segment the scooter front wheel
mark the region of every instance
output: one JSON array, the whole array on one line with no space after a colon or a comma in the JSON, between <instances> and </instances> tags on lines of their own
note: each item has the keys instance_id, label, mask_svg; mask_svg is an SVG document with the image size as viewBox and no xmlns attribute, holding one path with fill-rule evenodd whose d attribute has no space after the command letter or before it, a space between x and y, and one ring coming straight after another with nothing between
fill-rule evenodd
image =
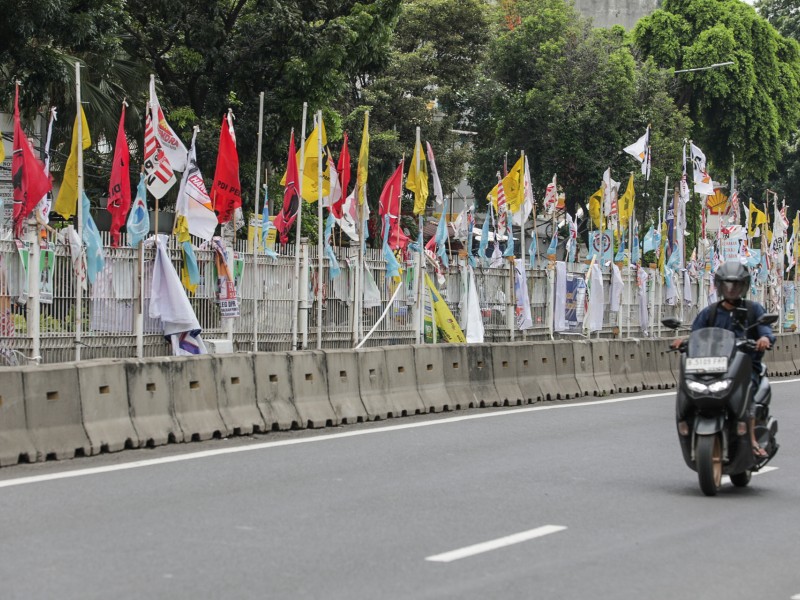
<instances>
[{"instance_id":1,"label":"scooter front wheel","mask_svg":"<svg viewBox=\"0 0 800 600\"><path fill-rule=\"evenodd\" d=\"M696 456L696 468L700 487L704 494L708 496L715 496L721 484L722 472L722 448L719 434L711 436L699 436L697 441Z\"/></svg>"}]
</instances>

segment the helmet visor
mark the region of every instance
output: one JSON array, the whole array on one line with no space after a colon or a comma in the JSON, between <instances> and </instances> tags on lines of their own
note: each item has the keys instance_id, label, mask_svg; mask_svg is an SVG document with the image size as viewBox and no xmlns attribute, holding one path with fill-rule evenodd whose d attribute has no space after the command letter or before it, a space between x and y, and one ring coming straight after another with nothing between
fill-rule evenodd
<instances>
[{"instance_id":1,"label":"helmet visor","mask_svg":"<svg viewBox=\"0 0 800 600\"><path fill-rule=\"evenodd\" d=\"M745 282L739 281L723 281L719 283L718 288L719 293L726 299L731 300L737 300L741 298L746 291L746 286Z\"/></svg>"}]
</instances>

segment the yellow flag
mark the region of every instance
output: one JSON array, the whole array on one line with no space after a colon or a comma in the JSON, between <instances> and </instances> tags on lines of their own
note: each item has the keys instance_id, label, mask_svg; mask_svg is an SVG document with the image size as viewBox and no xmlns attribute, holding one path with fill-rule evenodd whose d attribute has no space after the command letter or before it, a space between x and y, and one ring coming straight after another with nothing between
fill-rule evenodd
<instances>
[{"instance_id":1,"label":"yellow flag","mask_svg":"<svg viewBox=\"0 0 800 600\"><path fill-rule=\"evenodd\" d=\"M502 181L506 199L508 212L513 214L517 212L522 204L524 199L524 188L523 184L524 164L524 158L522 155ZM487 199L491 201L496 210L497 208L498 183L487 195Z\"/></svg>"},{"instance_id":2,"label":"yellow flag","mask_svg":"<svg viewBox=\"0 0 800 600\"><path fill-rule=\"evenodd\" d=\"M369 114L365 112L364 124L358 163L357 170L357 196L359 205L363 205L366 198L366 187L368 176L369 144L369 133L368 128Z\"/></svg>"},{"instance_id":3,"label":"yellow flag","mask_svg":"<svg viewBox=\"0 0 800 600\"><path fill-rule=\"evenodd\" d=\"M749 208L748 234L750 238L754 236L756 227L767 223L767 218L765 213L757 208L753 203L750 199Z\"/></svg>"},{"instance_id":4,"label":"yellow flag","mask_svg":"<svg viewBox=\"0 0 800 600\"><path fill-rule=\"evenodd\" d=\"M431 296L433 303L434 316L437 327L441 333L443 340L447 343L466 343L466 339L458 323L446 303L438 292L429 276L425 273L425 278L426 284L430 290Z\"/></svg>"},{"instance_id":5,"label":"yellow flag","mask_svg":"<svg viewBox=\"0 0 800 600\"><path fill-rule=\"evenodd\" d=\"M424 213L429 192L427 164L421 141L416 146L412 157L405 188L415 193L415 199L413 213L417 215ZM417 171L417 160L419 160L419 171Z\"/></svg>"},{"instance_id":6,"label":"yellow flag","mask_svg":"<svg viewBox=\"0 0 800 600\"><path fill-rule=\"evenodd\" d=\"M4 143L2 139L2 137L0 137L0 163L1 163L5 160L5 156Z\"/></svg>"},{"instance_id":7,"label":"yellow flag","mask_svg":"<svg viewBox=\"0 0 800 600\"><path fill-rule=\"evenodd\" d=\"M589 203L589 211L592 222L596 229L601 229L602 223L603 192L602 187L594 193L590 198Z\"/></svg>"},{"instance_id":8,"label":"yellow flag","mask_svg":"<svg viewBox=\"0 0 800 600\"><path fill-rule=\"evenodd\" d=\"M634 177L631 173L625 192L618 200L618 208L620 224L626 227L634 212L635 195L634 182Z\"/></svg>"},{"instance_id":9,"label":"yellow flag","mask_svg":"<svg viewBox=\"0 0 800 600\"><path fill-rule=\"evenodd\" d=\"M70 219L76 212L78 196L78 130L79 124L77 114L72 135L72 140L70 153L64 169L64 174L59 193L53 208L58 213L66 219ZM84 150L90 148L92 144L88 125L82 106L81 115L82 145Z\"/></svg>"},{"instance_id":10,"label":"yellow flag","mask_svg":"<svg viewBox=\"0 0 800 600\"><path fill-rule=\"evenodd\" d=\"M797 212L793 224L794 247L793 249L794 257L796 261L800 261L800 212Z\"/></svg>"},{"instance_id":11,"label":"yellow flag","mask_svg":"<svg viewBox=\"0 0 800 600\"><path fill-rule=\"evenodd\" d=\"M318 181L319 143L318 137L320 125L316 125L304 143L305 150L303 168L302 187L301 194L303 199L311 203L316 202L319 196ZM325 148L327 144L327 136L323 120L321 126L324 168L323 177L323 197L327 197L330 193L330 172L324 157ZM299 167L302 156L302 148L296 152L296 159ZM279 184L285 187L286 183L286 172Z\"/></svg>"},{"instance_id":12,"label":"yellow flag","mask_svg":"<svg viewBox=\"0 0 800 600\"><path fill-rule=\"evenodd\" d=\"M661 228L661 238L660 251L659 255L658 264L659 270L662 276L664 275L665 262L666 258L666 250L668 231L668 227L666 223L667 222L663 222Z\"/></svg>"}]
</instances>

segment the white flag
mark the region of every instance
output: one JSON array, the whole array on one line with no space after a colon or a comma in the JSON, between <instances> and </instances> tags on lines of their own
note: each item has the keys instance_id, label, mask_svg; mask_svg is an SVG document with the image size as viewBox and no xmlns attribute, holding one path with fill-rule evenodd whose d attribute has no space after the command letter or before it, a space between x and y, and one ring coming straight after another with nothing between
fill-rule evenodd
<instances>
[{"instance_id":1,"label":"white flag","mask_svg":"<svg viewBox=\"0 0 800 600\"><path fill-rule=\"evenodd\" d=\"M534 207L534 198L532 190L532 186L530 172L527 155L526 154L525 159L523 179L523 202L520 208L513 216L513 223L521 228L529 217Z\"/></svg>"},{"instance_id":2,"label":"white flag","mask_svg":"<svg viewBox=\"0 0 800 600\"><path fill-rule=\"evenodd\" d=\"M635 143L623 149L625 152L631 155L641 163L641 172L649 178L649 167L650 163L649 154L649 144L650 128L649 124L644 135L638 139Z\"/></svg>"},{"instance_id":3,"label":"white flag","mask_svg":"<svg viewBox=\"0 0 800 600\"><path fill-rule=\"evenodd\" d=\"M704 195L714 195L714 191L712 179L707 172L706 157L700 148L691 143L690 144L691 155L693 166L694 192Z\"/></svg>"},{"instance_id":4,"label":"white flag","mask_svg":"<svg viewBox=\"0 0 800 600\"><path fill-rule=\"evenodd\" d=\"M554 211L556 207L558 198L557 181L557 177L555 173L551 182L546 189L546 194L544 200L544 206L546 214L551 215Z\"/></svg>"},{"instance_id":5,"label":"white flag","mask_svg":"<svg viewBox=\"0 0 800 600\"><path fill-rule=\"evenodd\" d=\"M218 221L217 216L213 209L211 200L207 192L203 178L197 163L195 145L196 141L197 129L195 129L188 157L188 166L184 171L181 181L175 209L178 216L185 216L190 233L205 240L209 240L213 237Z\"/></svg>"},{"instance_id":6,"label":"white flag","mask_svg":"<svg viewBox=\"0 0 800 600\"><path fill-rule=\"evenodd\" d=\"M602 272L599 264L593 262L589 273L587 273L587 282L589 289L588 309L586 315L586 331L590 333L601 330L603 326L604 298L604 290L603 285Z\"/></svg>"},{"instance_id":7,"label":"white flag","mask_svg":"<svg viewBox=\"0 0 800 600\"><path fill-rule=\"evenodd\" d=\"M615 181L611 178L610 171L610 167L603 173L604 193L603 197L604 199L603 214L607 217L617 214L617 198L620 182Z\"/></svg>"},{"instance_id":8,"label":"white flag","mask_svg":"<svg viewBox=\"0 0 800 600\"><path fill-rule=\"evenodd\" d=\"M166 121L163 111L156 95L155 82L154 76L151 76L150 87L150 106L154 131L156 139L167 158L173 170L182 172L186 169L188 152L185 146Z\"/></svg>"},{"instance_id":9,"label":"white flag","mask_svg":"<svg viewBox=\"0 0 800 600\"><path fill-rule=\"evenodd\" d=\"M429 142L426 142L426 149L428 160L430 167L431 179L432 177L434 194L437 204L443 204L443 192L436 165L432 148Z\"/></svg>"},{"instance_id":10,"label":"white flag","mask_svg":"<svg viewBox=\"0 0 800 600\"><path fill-rule=\"evenodd\" d=\"M624 282L619 268L616 264L612 262L612 275L610 297L610 312L619 312L621 305L621 301L624 288Z\"/></svg>"},{"instance_id":11,"label":"white flag","mask_svg":"<svg viewBox=\"0 0 800 600\"><path fill-rule=\"evenodd\" d=\"M484 343L484 328L474 274L471 266L467 265L467 280L469 289L467 295L467 310L466 339L467 343Z\"/></svg>"}]
</instances>

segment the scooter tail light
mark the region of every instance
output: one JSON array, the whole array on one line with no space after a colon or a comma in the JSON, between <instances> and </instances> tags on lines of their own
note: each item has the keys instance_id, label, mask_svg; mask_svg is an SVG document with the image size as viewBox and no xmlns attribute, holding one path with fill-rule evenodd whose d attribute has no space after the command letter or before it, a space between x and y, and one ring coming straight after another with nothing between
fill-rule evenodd
<instances>
[{"instance_id":1,"label":"scooter tail light","mask_svg":"<svg viewBox=\"0 0 800 600\"><path fill-rule=\"evenodd\" d=\"M687 422L685 421L680 421L678 424L678 431L680 435L685 437L689 435L689 427Z\"/></svg>"},{"instance_id":2,"label":"scooter tail light","mask_svg":"<svg viewBox=\"0 0 800 600\"><path fill-rule=\"evenodd\" d=\"M737 435L739 436L743 436L747 434L747 423L744 421L739 421L737 425Z\"/></svg>"}]
</instances>

